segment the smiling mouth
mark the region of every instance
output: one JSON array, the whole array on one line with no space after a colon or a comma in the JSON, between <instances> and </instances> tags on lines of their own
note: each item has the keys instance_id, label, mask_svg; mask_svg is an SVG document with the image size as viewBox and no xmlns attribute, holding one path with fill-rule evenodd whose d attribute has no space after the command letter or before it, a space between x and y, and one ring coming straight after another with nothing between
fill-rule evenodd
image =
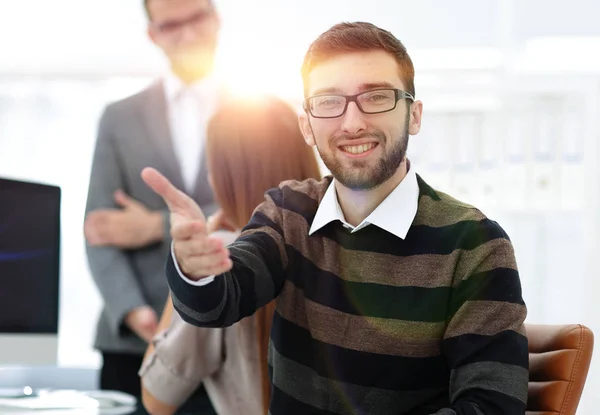
<instances>
[{"instance_id":1,"label":"smiling mouth","mask_svg":"<svg viewBox=\"0 0 600 415\"><path fill-rule=\"evenodd\" d=\"M378 144L376 143L365 143L367 144L355 145L350 145L340 146L339 148L343 151L350 154L355 155L360 155L370 151L371 150L375 148Z\"/></svg>"}]
</instances>

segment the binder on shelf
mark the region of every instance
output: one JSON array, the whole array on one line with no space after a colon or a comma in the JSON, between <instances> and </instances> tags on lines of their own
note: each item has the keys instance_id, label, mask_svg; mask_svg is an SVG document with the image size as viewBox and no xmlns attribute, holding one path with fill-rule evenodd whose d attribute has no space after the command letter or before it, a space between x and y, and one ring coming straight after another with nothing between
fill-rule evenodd
<instances>
[{"instance_id":1,"label":"binder on shelf","mask_svg":"<svg viewBox=\"0 0 600 415\"><path fill-rule=\"evenodd\" d=\"M556 137L558 133L559 127L557 120L558 113L556 109L544 104L536 113L532 121L533 126L532 171L531 179L532 199L532 206L539 210L555 209L558 205L558 188L557 155Z\"/></svg>"},{"instance_id":2,"label":"binder on shelf","mask_svg":"<svg viewBox=\"0 0 600 415\"><path fill-rule=\"evenodd\" d=\"M504 155L502 167L502 204L504 208L511 210L521 210L527 208L529 204L529 174L527 166L527 152L529 140L529 129L527 123L528 111L523 110L519 110L519 112L507 113L504 147Z\"/></svg>"}]
</instances>

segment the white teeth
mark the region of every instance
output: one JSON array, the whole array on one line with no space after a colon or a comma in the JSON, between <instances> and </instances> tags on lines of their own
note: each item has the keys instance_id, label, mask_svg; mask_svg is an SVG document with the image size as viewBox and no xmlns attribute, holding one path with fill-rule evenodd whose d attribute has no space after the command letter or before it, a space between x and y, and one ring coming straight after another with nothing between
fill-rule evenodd
<instances>
[{"instance_id":1,"label":"white teeth","mask_svg":"<svg viewBox=\"0 0 600 415\"><path fill-rule=\"evenodd\" d=\"M356 146L342 146L342 149L347 152L354 154L361 154L375 147L375 143L367 143L369 144L364 144Z\"/></svg>"}]
</instances>

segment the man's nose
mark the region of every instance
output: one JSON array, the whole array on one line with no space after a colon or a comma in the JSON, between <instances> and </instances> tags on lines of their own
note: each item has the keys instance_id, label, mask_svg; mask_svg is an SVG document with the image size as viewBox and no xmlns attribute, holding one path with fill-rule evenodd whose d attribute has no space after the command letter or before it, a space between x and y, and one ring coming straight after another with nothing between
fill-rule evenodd
<instances>
[{"instance_id":1,"label":"man's nose","mask_svg":"<svg viewBox=\"0 0 600 415\"><path fill-rule=\"evenodd\" d=\"M198 32L194 25L190 24L185 24L184 26L180 28L179 41L182 42L187 42L192 41L198 36Z\"/></svg>"},{"instance_id":2,"label":"man's nose","mask_svg":"<svg viewBox=\"0 0 600 415\"><path fill-rule=\"evenodd\" d=\"M342 130L347 133L354 134L365 130L366 128L364 113L362 113L355 102L350 102L345 113L342 117Z\"/></svg>"}]
</instances>

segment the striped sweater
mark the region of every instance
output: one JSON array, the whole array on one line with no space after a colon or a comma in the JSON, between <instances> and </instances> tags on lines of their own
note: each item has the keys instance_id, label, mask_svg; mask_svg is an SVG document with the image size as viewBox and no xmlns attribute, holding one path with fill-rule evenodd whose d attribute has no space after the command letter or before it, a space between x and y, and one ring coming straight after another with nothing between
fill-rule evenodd
<instances>
[{"instance_id":1,"label":"striped sweater","mask_svg":"<svg viewBox=\"0 0 600 415\"><path fill-rule=\"evenodd\" d=\"M321 181L285 182L269 192L236 242L229 247L234 268L205 286L191 286L179 276L170 257L166 269L175 307L185 321L198 326L224 327L252 314L260 307L277 297L269 350L269 366L272 383L271 415L379 415L524 414L528 379L528 348L523 324L526 314L513 249L509 238L499 225L474 208L433 189L418 176L419 200L417 214L405 240L372 225L352 234L337 220L308 237L308 232L320 201L331 182L331 176Z\"/></svg>"}]
</instances>

